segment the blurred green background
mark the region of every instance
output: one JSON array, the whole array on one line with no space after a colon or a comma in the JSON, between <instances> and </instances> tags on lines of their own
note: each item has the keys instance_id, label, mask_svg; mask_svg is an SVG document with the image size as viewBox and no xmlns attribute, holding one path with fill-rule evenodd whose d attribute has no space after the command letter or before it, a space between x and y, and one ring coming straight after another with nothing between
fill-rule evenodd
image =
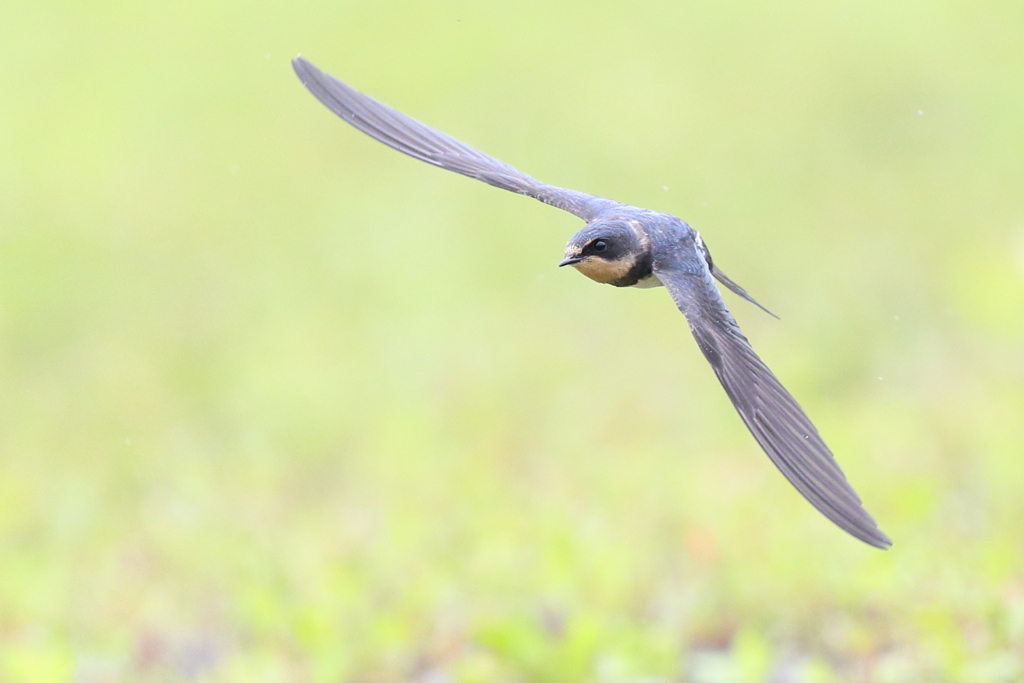
<instances>
[{"instance_id":1,"label":"blurred green background","mask_svg":"<svg viewBox=\"0 0 1024 683\"><path fill-rule=\"evenodd\" d=\"M541 2L89 3L13 1L0 10L0 681L606 682L1022 681L1024 674L1024 9L1020 2ZM346 126L306 93L288 65L297 52L360 89L545 181L676 214L701 230L719 265L783 319L779 322L726 295L754 345L808 410L895 547L883 554L852 539L815 512L777 472L740 423L664 290L614 290L555 266L579 221L568 214L403 157Z\"/></svg>"}]
</instances>

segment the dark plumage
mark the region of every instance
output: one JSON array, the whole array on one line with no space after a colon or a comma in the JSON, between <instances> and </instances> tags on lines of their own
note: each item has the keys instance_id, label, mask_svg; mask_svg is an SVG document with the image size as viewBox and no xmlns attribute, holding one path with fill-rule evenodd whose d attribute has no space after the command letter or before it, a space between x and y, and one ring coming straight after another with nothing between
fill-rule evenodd
<instances>
[{"instance_id":1,"label":"dark plumage","mask_svg":"<svg viewBox=\"0 0 1024 683\"><path fill-rule=\"evenodd\" d=\"M617 286L665 286L687 320L695 340L751 433L778 468L806 499L834 523L862 541L884 550L892 544L863 506L810 420L785 388L758 357L729 312L715 284L715 279L740 296L761 307L717 268L697 231L675 216L621 204L611 200L542 183L497 160L388 107L324 73L299 56L291 63L305 86L334 113L368 135L412 157L516 193L523 194L569 212L588 222L568 243L562 265L572 265L592 279Z\"/></svg>"}]
</instances>

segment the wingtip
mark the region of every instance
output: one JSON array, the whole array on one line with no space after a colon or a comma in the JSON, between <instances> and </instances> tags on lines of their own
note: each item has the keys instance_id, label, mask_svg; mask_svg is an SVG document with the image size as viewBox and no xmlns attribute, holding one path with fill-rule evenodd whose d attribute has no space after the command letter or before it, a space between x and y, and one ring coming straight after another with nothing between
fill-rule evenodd
<instances>
[{"instance_id":1,"label":"wingtip","mask_svg":"<svg viewBox=\"0 0 1024 683\"><path fill-rule=\"evenodd\" d=\"M300 68L307 68L311 65L307 60L303 58L301 54L297 54L291 61L291 64L294 70L298 73L300 70Z\"/></svg>"},{"instance_id":2,"label":"wingtip","mask_svg":"<svg viewBox=\"0 0 1024 683\"><path fill-rule=\"evenodd\" d=\"M306 59L300 53L290 61L294 71L305 84L308 78L314 77L320 71L316 66Z\"/></svg>"},{"instance_id":3,"label":"wingtip","mask_svg":"<svg viewBox=\"0 0 1024 683\"><path fill-rule=\"evenodd\" d=\"M839 525L859 540L871 546L881 550L887 550L892 547L893 543L891 539L879 528L869 516L870 521L870 525L864 524L859 524L852 527L841 524Z\"/></svg>"},{"instance_id":4,"label":"wingtip","mask_svg":"<svg viewBox=\"0 0 1024 683\"><path fill-rule=\"evenodd\" d=\"M852 536L868 545L881 550L887 550L894 544L888 535L879 528L877 523L864 507L857 497L858 509L852 513L842 513L832 505L820 506L811 498L804 494L810 502L831 521Z\"/></svg>"},{"instance_id":5,"label":"wingtip","mask_svg":"<svg viewBox=\"0 0 1024 683\"><path fill-rule=\"evenodd\" d=\"M887 550L893 546L892 540L884 533L878 530L878 538L872 545L877 548L881 550Z\"/></svg>"}]
</instances>

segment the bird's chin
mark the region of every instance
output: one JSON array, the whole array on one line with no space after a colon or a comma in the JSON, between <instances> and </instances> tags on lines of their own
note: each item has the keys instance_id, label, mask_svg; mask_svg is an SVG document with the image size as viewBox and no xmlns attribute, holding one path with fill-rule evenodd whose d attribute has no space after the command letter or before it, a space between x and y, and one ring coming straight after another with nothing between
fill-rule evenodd
<instances>
[{"instance_id":1,"label":"bird's chin","mask_svg":"<svg viewBox=\"0 0 1024 683\"><path fill-rule=\"evenodd\" d=\"M614 262L589 256L573 266L588 278L602 284L611 284L626 277L631 267L631 263L620 261Z\"/></svg>"}]
</instances>

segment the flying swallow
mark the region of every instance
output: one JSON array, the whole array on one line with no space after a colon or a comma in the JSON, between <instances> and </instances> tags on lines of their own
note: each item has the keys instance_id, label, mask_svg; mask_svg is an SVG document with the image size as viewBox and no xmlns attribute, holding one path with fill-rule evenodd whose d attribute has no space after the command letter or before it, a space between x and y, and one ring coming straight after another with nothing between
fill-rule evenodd
<instances>
[{"instance_id":1,"label":"flying swallow","mask_svg":"<svg viewBox=\"0 0 1024 683\"><path fill-rule=\"evenodd\" d=\"M780 471L813 506L850 535L883 550L892 544L863 506L810 419L752 348L723 301L714 280L761 308L743 289L726 277L714 262L699 233L676 216L623 204L612 200L543 183L447 135L429 127L361 93L298 56L291 62L303 85L332 112L367 135L416 159L546 203L579 217L587 224L569 240L560 266L571 265L592 280L620 287L665 287L688 322L692 334L749 431Z\"/></svg>"}]
</instances>

